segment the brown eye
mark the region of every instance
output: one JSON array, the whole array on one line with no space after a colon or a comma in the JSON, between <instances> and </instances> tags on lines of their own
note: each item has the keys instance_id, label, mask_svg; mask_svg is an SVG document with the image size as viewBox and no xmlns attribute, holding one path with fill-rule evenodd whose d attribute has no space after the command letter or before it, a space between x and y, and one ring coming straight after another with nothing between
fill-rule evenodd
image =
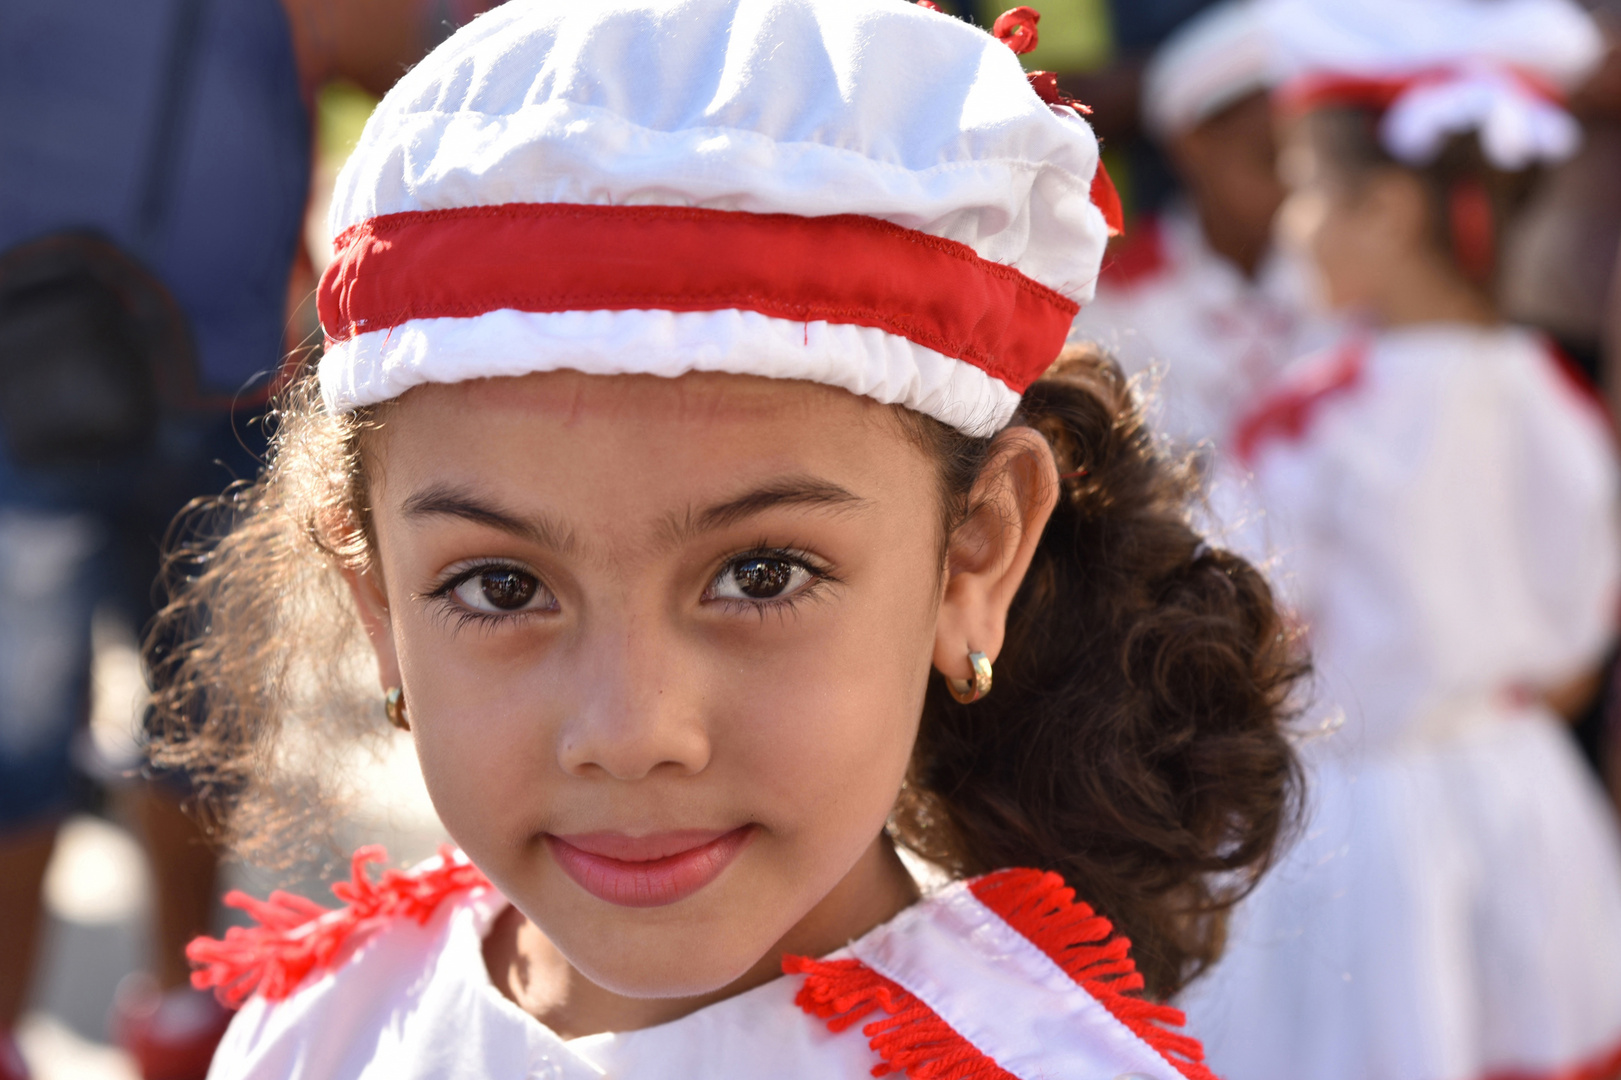
<instances>
[{"instance_id":1,"label":"brown eye","mask_svg":"<svg viewBox=\"0 0 1621 1080\"><path fill-rule=\"evenodd\" d=\"M532 606L537 597L545 591L536 576L515 568L495 567L470 575L452 590L454 597L467 607L483 612L515 612ZM549 595L541 598L549 600Z\"/></svg>"},{"instance_id":2,"label":"brown eye","mask_svg":"<svg viewBox=\"0 0 1621 1080\"><path fill-rule=\"evenodd\" d=\"M788 559L759 556L753 556L739 559L727 565L717 577L709 594L714 598L764 601L778 599L801 590L813 580L814 576L806 566Z\"/></svg>"},{"instance_id":3,"label":"brown eye","mask_svg":"<svg viewBox=\"0 0 1621 1080\"><path fill-rule=\"evenodd\" d=\"M751 559L738 565L734 571L739 589L744 595L754 599L769 599L779 595L791 584L793 567L786 562L772 559Z\"/></svg>"}]
</instances>

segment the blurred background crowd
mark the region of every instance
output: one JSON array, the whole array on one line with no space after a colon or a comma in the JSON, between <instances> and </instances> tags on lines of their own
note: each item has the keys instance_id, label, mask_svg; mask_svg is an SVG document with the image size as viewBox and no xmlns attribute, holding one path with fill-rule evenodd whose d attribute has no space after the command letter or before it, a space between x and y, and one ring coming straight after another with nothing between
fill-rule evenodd
<instances>
[{"instance_id":1,"label":"blurred background crowd","mask_svg":"<svg viewBox=\"0 0 1621 1080\"><path fill-rule=\"evenodd\" d=\"M5 0L0 5L0 1076L199 1078L227 1015L188 983L183 944L229 919L218 898L227 887L289 886L322 897L331 859L263 869L222 861L183 806L228 813L231 792L204 790L143 762L141 630L162 600L160 553L182 508L254 473L266 442L262 417L287 364L306 363L319 349L312 294L330 249L324 207L335 176L376 98L429 49L488 6L488 0ZM1273 78L1229 0L1045 0L1029 68L1055 71L1065 93L1089 105L1128 218L1074 337L1101 342L1140 380L1163 434L1216 483L1246 461L1245 441L1295 421L1281 374L1294 362L1359 339L1354 316L1323 307L1324 284L1304 253L1278 246L1284 198ZM1594 0L1590 11L1604 48L1567 97L1583 133L1578 151L1536 173L1489 239L1493 305L1510 320L1539 331L1583 395L1621 403L1621 4ZM357 796L338 843L387 841L396 860L423 856L442 837L404 741L311 756L311 767L348 776ZM1594 784L1621 795L1612 651L1537 693L1567 722ZM935 7L990 28L1007 4L988 0L937 0ZM205 513L188 527L219 528Z\"/></svg>"}]
</instances>

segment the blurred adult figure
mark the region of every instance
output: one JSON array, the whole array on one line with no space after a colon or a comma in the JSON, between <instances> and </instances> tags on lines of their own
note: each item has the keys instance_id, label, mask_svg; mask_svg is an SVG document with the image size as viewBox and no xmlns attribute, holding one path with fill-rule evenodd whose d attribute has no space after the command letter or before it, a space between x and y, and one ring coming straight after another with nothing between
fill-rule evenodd
<instances>
[{"instance_id":1,"label":"blurred adult figure","mask_svg":"<svg viewBox=\"0 0 1621 1080\"><path fill-rule=\"evenodd\" d=\"M11 1036L27 993L42 916L40 888L60 818L74 806L73 746L88 709L91 612L112 603L141 624L151 615L161 540L177 510L257 469L260 416L283 353L290 276L297 260L311 173L311 99L321 83L344 77L380 95L416 58L485 4L432 0L9 0L0 7L0 1079L27 1075ZM163 776L138 798L158 889L153 991L124 997L119 1027L149 1079L201 1077L223 1021L211 1000L189 991L183 944L209 928L216 858L180 807L191 796L228 806L230 792L192 792L183 777Z\"/></svg>"},{"instance_id":2,"label":"blurred adult figure","mask_svg":"<svg viewBox=\"0 0 1621 1080\"><path fill-rule=\"evenodd\" d=\"M1309 268L1301 258L1278 251L1272 243L1272 223L1285 194L1278 177L1269 91L1272 75L1271 56L1253 2L1230 0L1205 10L1178 30L1155 55L1144 75L1144 117L1172 163L1186 195L1157 215L1138 217L1107 262L1096 300L1078 317L1071 338L1095 340L1114 354L1129 373L1147 373L1159 429L1184 448L1223 446L1237 421L1287 362L1327 343L1334 332L1330 321L1313 312Z\"/></svg>"},{"instance_id":3,"label":"blurred adult figure","mask_svg":"<svg viewBox=\"0 0 1621 1080\"><path fill-rule=\"evenodd\" d=\"M1621 468L1605 415L1541 334L1508 323L1502 308L1502 247L1540 165L1569 157L1581 135L1561 96L1587 78L1602 54L1601 38L1582 8L1565 0L1268 0L1261 7L1285 77L1278 100L1286 125L1281 161L1290 193L1280 216L1285 240L1311 255L1331 303L1359 313L1367 332L1292 367L1239 429L1233 448L1253 472L1281 588L1307 630L1320 685L1313 716L1322 726L1302 743L1310 806L1296 845L1238 908L1224 958L1184 1002L1216 1072L1232 1080L1402 1080L1611 1077L1621 1073L1621 834L1550 699L1587 678L1614 639L1621 586Z\"/></svg>"}]
</instances>

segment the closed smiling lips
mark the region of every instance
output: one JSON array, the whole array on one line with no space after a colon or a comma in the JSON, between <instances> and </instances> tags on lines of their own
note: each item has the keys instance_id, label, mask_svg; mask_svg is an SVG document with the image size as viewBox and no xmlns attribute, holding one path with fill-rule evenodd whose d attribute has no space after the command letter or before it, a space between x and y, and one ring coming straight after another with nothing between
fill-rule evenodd
<instances>
[{"instance_id":1,"label":"closed smiling lips","mask_svg":"<svg viewBox=\"0 0 1621 1080\"><path fill-rule=\"evenodd\" d=\"M724 832L687 830L636 837L608 832L547 836L548 846L561 869L582 888L599 899L624 907L655 907L671 904L690 896L717 878L753 838L757 829L751 825Z\"/></svg>"}]
</instances>

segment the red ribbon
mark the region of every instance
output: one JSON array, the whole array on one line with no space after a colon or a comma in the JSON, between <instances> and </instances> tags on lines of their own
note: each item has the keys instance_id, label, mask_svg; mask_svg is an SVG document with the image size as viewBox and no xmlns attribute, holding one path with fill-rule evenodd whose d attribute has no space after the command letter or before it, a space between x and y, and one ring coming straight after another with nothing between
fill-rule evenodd
<instances>
[{"instance_id":1,"label":"red ribbon","mask_svg":"<svg viewBox=\"0 0 1621 1080\"><path fill-rule=\"evenodd\" d=\"M1020 393L1057 357L1079 305L1011 268L982 258L966 245L856 214L808 217L662 206L509 204L382 216L347 230L335 242L336 256L323 276L318 301L326 336L336 342L417 319L471 317L502 309L532 312L647 309L673 311L743 310L797 322L821 321L874 327L976 366Z\"/></svg>"}]
</instances>

